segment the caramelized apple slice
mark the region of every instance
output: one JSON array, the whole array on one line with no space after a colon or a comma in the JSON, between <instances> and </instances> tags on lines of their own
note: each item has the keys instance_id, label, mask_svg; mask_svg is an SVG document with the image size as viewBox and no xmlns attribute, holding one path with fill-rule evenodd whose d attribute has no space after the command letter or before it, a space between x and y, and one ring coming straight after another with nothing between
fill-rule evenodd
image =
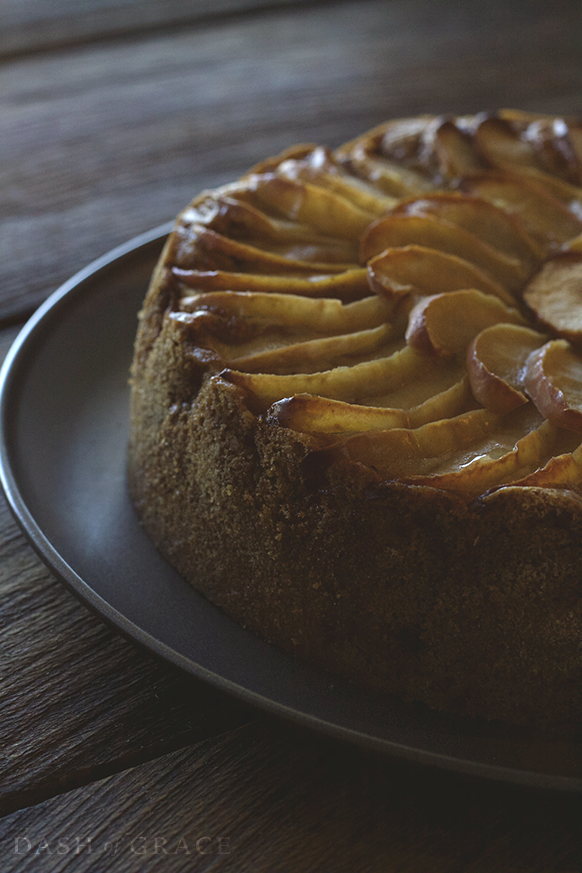
<instances>
[{"instance_id":1,"label":"caramelized apple slice","mask_svg":"<svg viewBox=\"0 0 582 873\"><path fill-rule=\"evenodd\" d=\"M542 246L561 245L582 232L582 222L542 185L528 178L501 171L500 172L466 177L462 180L461 186L464 191L482 197L510 213L517 215L525 228Z\"/></svg>"},{"instance_id":2,"label":"caramelized apple slice","mask_svg":"<svg viewBox=\"0 0 582 873\"><path fill-rule=\"evenodd\" d=\"M515 324L499 323L481 331L467 347L467 368L473 396L485 407L501 415L505 414L528 401L523 391L525 362L531 352L546 342L547 337L527 327Z\"/></svg>"},{"instance_id":3,"label":"caramelized apple slice","mask_svg":"<svg viewBox=\"0 0 582 873\"><path fill-rule=\"evenodd\" d=\"M370 214L371 219L389 211L398 202L395 198L381 193L370 184L355 176L348 174L341 164L334 159L332 153L322 147L317 147L302 159L288 159L277 166L277 174L294 181L306 181L335 193L348 200L360 209Z\"/></svg>"},{"instance_id":4,"label":"caramelized apple slice","mask_svg":"<svg viewBox=\"0 0 582 873\"><path fill-rule=\"evenodd\" d=\"M359 176L372 183L375 187L386 195L396 198L412 196L434 189L434 185L431 180L419 172L380 154L371 154L364 144L358 143L352 148L344 148L337 153L340 160L346 160L350 169Z\"/></svg>"},{"instance_id":5,"label":"caramelized apple slice","mask_svg":"<svg viewBox=\"0 0 582 873\"><path fill-rule=\"evenodd\" d=\"M298 295L256 292L215 291L201 294L182 300L182 309L186 311L215 310L236 317L259 319L286 327L302 327L320 335L332 333L347 333L377 327L389 317L394 308L389 302L379 297L368 297L361 300L346 304L335 298L311 298Z\"/></svg>"},{"instance_id":6,"label":"caramelized apple slice","mask_svg":"<svg viewBox=\"0 0 582 873\"><path fill-rule=\"evenodd\" d=\"M550 459L546 465L523 477L513 482L514 485L532 487L570 487L579 485L582 481L582 452L580 446L574 452L557 455Z\"/></svg>"},{"instance_id":7,"label":"caramelized apple slice","mask_svg":"<svg viewBox=\"0 0 582 873\"><path fill-rule=\"evenodd\" d=\"M483 118L476 126L473 135L476 148L490 166L500 169L516 169L520 170L535 169L541 169L536 153L530 142L521 138L519 134L507 119L496 115L491 115Z\"/></svg>"},{"instance_id":8,"label":"caramelized apple slice","mask_svg":"<svg viewBox=\"0 0 582 873\"><path fill-rule=\"evenodd\" d=\"M388 248L415 244L431 248L460 257L487 272L496 281L511 289L518 289L529 275L529 270L524 268L520 260L508 256L479 239L475 234L451 223L433 216L397 214L393 214L371 224L361 241L360 248L360 261L365 263Z\"/></svg>"},{"instance_id":9,"label":"caramelized apple slice","mask_svg":"<svg viewBox=\"0 0 582 873\"><path fill-rule=\"evenodd\" d=\"M570 127L565 119L557 117L549 118L532 118L522 136L531 143L541 164L547 172L557 175L572 185L579 186L582 182L582 165L579 156L576 152L574 140L575 136L571 136Z\"/></svg>"},{"instance_id":10,"label":"caramelized apple slice","mask_svg":"<svg viewBox=\"0 0 582 873\"><path fill-rule=\"evenodd\" d=\"M478 149L492 166L500 170L521 175L542 186L554 197L566 204L580 197L581 193L577 185L555 175L555 163L550 167L540 159L541 155L529 130L519 130L524 126L510 122L506 119L496 116L486 118L475 131L475 142Z\"/></svg>"},{"instance_id":11,"label":"caramelized apple slice","mask_svg":"<svg viewBox=\"0 0 582 873\"><path fill-rule=\"evenodd\" d=\"M368 280L370 288L376 293L394 299L411 293L422 296L430 296L456 290L473 288L498 297L510 305L514 302L512 295L485 273L467 261L457 256L419 245L410 245L398 248L391 248L371 259L368 265Z\"/></svg>"},{"instance_id":12,"label":"caramelized apple slice","mask_svg":"<svg viewBox=\"0 0 582 873\"><path fill-rule=\"evenodd\" d=\"M224 193L218 193L200 197L182 213L182 221L194 224L201 224L216 231L267 250L275 245L291 245L301 243L305 245L328 244L338 243L336 238L323 235L306 224L270 216L251 204L237 199Z\"/></svg>"},{"instance_id":13,"label":"caramelized apple slice","mask_svg":"<svg viewBox=\"0 0 582 873\"><path fill-rule=\"evenodd\" d=\"M334 455L358 461L374 468L381 474L392 477L401 473L403 467L410 467L426 458L435 458L470 447L498 428L501 420L498 416L488 410L479 409L470 411L457 416L428 423L417 428L394 428L389 430L361 433L348 438L340 446L334 447L331 451Z\"/></svg>"},{"instance_id":14,"label":"caramelized apple slice","mask_svg":"<svg viewBox=\"0 0 582 873\"><path fill-rule=\"evenodd\" d=\"M525 324L524 320L517 310L509 308L499 299L474 289L455 291L424 298L411 310L406 336L407 343L421 353L445 356L465 356L469 344L477 334L486 328L499 322L506 322L514 324Z\"/></svg>"},{"instance_id":15,"label":"caramelized apple slice","mask_svg":"<svg viewBox=\"0 0 582 873\"><path fill-rule=\"evenodd\" d=\"M267 408L278 400L298 394L314 394L324 397L353 403L362 397L387 391L419 376L426 367L426 358L416 353L407 346L387 357L360 363L350 367L345 366L322 372L307 374L277 375L258 373L243 373L233 370L226 370L220 375L251 393L261 407Z\"/></svg>"},{"instance_id":16,"label":"caramelized apple slice","mask_svg":"<svg viewBox=\"0 0 582 873\"><path fill-rule=\"evenodd\" d=\"M396 160L400 163L409 164L417 160L418 153L422 147L427 129L434 124L434 117L427 114L409 118L394 119L386 123L379 128L379 139L377 145L377 149L382 156Z\"/></svg>"},{"instance_id":17,"label":"caramelized apple slice","mask_svg":"<svg viewBox=\"0 0 582 873\"><path fill-rule=\"evenodd\" d=\"M430 145L437 161L442 176L448 180L452 180L465 175L478 172L482 169L483 165L475 151L471 136L466 131L461 131L451 119L444 119L432 131L430 139Z\"/></svg>"},{"instance_id":18,"label":"caramelized apple slice","mask_svg":"<svg viewBox=\"0 0 582 873\"><path fill-rule=\"evenodd\" d=\"M181 268L188 269L193 267L204 270L223 270L231 272L241 272L248 271L254 273L271 274L276 273L301 275L318 273L329 274L342 272L357 266L354 262L319 262L315 260L305 260L300 257L291 257L289 252L285 255L276 254L232 239L202 225L181 226L177 225L172 238L172 250L170 256L174 264Z\"/></svg>"},{"instance_id":19,"label":"caramelized apple slice","mask_svg":"<svg viewBox=\"0 0 582 873\"><path fill-rule=\"evenodd\" d=\"M543 250L526 232L518 219L483 198L455 194L435 193L424 197L406 201L396 206L394 213L434 216L469 231L493 248L502 252L511 258L516 258L524 263L526 271L530 271L544 256Z\"/></svg>"},{"instance_id":20,"label":"caramelized apple slice","mask_svg":"<svg viewBox=\"0 0 582 873\"><path fill-rule=\"evenodd\" d=\"M534 468L544 462L553 447L556 436L556 428L547 421L519 439L513 449L499 456L476 452L475 457L469 462L460 464L458 469L426 476L418 475L407 476L405 481L419 485L427 485L437 488L462 492L469 495L481 494L501 483L512 481L521 470Z\"/></svg>"},{"instance_id":21,"label":"caramelized apple slice","mask_svg":"<svg viewBox=\"0 0 582 873\"><path fill-rule=\"evenodd\" d=\"M357 240L370 222L371 213L363 210L344 197L307 182L296 182L274 174L266 174L262 176L250 177L247 189L241 196L248 197L258 206L295 222L306 224L319 231L341 239Z\"/></svg>"},{"instance_id":22,"label":"caramelized apple slice","mask_svg":"<svg viewBox=\"0 0 582 873\"><path fill-rule=\"evenodd\" d=\"M267 414L268 420L300 432L317 433L339 433L389 429L395 427L409 427L408 413L404 410L359 405L309 394L298 394L273 403Z\"/></svg>"},{"instance_id":23,"label":"caramelized apple slice","mask_svg":"<svg viewBox=\"0 0 582 873\"><path fill-rule=\"evenodd\" d=\"M576 354L566 340L553 340L530 354L526 361L525 378L525 389L538 409L544 417L558 426L582 434L582 358Z\"/></svg>"},{"instance_id":24,"label":"caramelized apple slice","mask_svg":"<svg viewBox=\"0 0 582 873\"><path fill-rule=\"evenodd\" d=\"M574 344L582 344L582 252L564 252L546 261L538 272L530 281L524 291L523 298L542 324L559 336L569 340Z\"/></svg>"},{"instance_id":25,"label":"caramelized apple slice","mask_svg":"<svg viewBox=\"0 0 582 873\"><path fill-rule=\"evenodd\" d=\"M395 427L402 428L415 428L440 418L447 418L459 415L466 410L471 399L471 395L467 379L462 379L449 388L410 410L360 405L305 394L287 398L273 404L268 413L268 417L281 425L303 432L315 433L319 432L332 433L361 432L375 430L387 430Z\"/></svg>"},{"instance_id":26,"label":"caramelized apple slice","mask_svg":"<svg viewBox=\"0 0 582 873\"><path fill-rule=\"evenodd\" d=\"M378 356L383 350L386 355L387 344L396 332L391 324L383 324L375 328L330 337L313 339L237 357L235 345L227 349L216 345L216 349L229 367L246 372L255 372L280 374L317 372L348 364L372 355Z\"/></svg>"},{"instance_id":27,"label":"caramelized apple slice","mask_svg":"<svg viewBox=\"0 0 582 873\"><path fill-rule=\"evenodd\" d=\"M182 294L185 300L192 300L188 295L190 288L200 293L217 290L231 291L266 292L299 295L309 297L323 297L336 298L345 302L351 302L369 296L370 292L366 268L350 269L338 274L300 277L281 275L265 275L249 273L238 273L219 270L187 270L175 267L171 270L182 285Z\"/></svg>"}]
</instances>

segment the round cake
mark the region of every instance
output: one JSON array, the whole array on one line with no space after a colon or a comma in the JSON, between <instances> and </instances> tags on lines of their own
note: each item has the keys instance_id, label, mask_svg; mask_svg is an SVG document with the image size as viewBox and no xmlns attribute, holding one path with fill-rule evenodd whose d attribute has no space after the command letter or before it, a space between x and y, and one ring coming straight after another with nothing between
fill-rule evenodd
<instances>
[{"instance_id":1,"label":"round cake","mask_svg":"<svg viewBox=\"0 0 582 873\"><path fill-rule=\"evenodd\" d=\"M238 623L278 647L361 686L450 711L570 734L581 732L582 708L582 127L576 120L509 111L465 117L422 117L390 121L334 151L315 145L300 145L257 166L235 183L200 194L179 216L163 251L140 315L132 373L129 484L135 507L148 535L179 573Z\"/></svg>"}]
</instances>

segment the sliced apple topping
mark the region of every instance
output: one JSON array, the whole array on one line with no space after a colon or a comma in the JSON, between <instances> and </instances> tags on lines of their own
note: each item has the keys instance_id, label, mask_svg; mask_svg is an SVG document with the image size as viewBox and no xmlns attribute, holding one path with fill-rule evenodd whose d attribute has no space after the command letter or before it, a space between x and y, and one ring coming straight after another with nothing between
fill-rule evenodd
<instances>
[{"instance_id":1,"label":"sliced apple topping","mask_svg":"<svg viewBox=\"0 0 582 873\"><path fill-rule=\"evenodd\" d=\"M527 327L515 324L499 323L482 330L469 345L467 351L467 370L474 397L485 407L503 416L518 406L526 403L528 399L524 393L525 364L529 354L547 341L546 336Z\"/></svg>"},{"instance_id":2,"label":"sliced apple topping","mask_svg":"<svg viewBox=\"0 0 582 873\"><path fill-rule=\"evenodd\" d=\"M355 461L373 468L383 477L464 493L469 498L513 482L523 487L580 487L582 483L582 352L582 271L582 127L573 121L506 110L495 116L421 117L386 124L335 151L311 145L298 146L256 167L238 182L197 198L181 215L167 250L166 272L171 310L164 316L175 320L200 366L241 388L250 410L271 424L310 434L329 460Z\"/></svg>"},{"instance_id":3,"label":"sliced apple topping","mask_svg":"<svg viewBox=\"0 0 582 873\"><path fill-rule=\"evenodd\" d=\"M546 250L564 243L582 233L582 221L562 203L542 184L529 178L508 172L497 172L465 177L461 183L462 190L487 200L510 213L518 216L526 229Z\"/></svg>"},{"instance_id":4,"label":"sliced apple topping","mask_svg":"<svg viewBox=\"0 0 582 873\"><path fill-rule=\"evenodd\" d=\"M579 445L574 451L561 454L557 454L544 465L519 479L515 480L512 484L527 487L577 487L582 483L582 450Z\"/></svg>"},{"instance_id":5,"label":"sliced apple topping","mask_svg":"<svg viewBox=\"0 0 582 873\"><path fill-rule=\"evenodd\" d=\"M373 184L380 191L386 195L398 198L419 194L434 189L434 183L422 173L408 167L401 162L381 153L374 147L370 148L367 142L356 141L352 144L348 144L336 152L337 158L358 176Z\"/></svg>"},{"instance_id":6,"label":"sliced apple topping","mask_svg":"<svg viewBox=\"0 0 582 873\"><path fill-rule=\"evenodd\" d=\"M582 358L576 354L567 340L551 340L527 357L525 372L525 390L544 417L558 426L582 434Z\"/></svg>"},{"instance_id":7,"label":"sliced apple topping","mask_svg":"<svg viewBox=\"0 0 582 873\"><path fill-rule=\"evenodd\" d=\"M267 174L263 176L250 177L246 189L237 196L248 198L258 206L289 220L303 223L324 233L342 239L357 240L368 224L373 214L358 207L344 197L308 182L296 182L274 174Z\"/></svg>"},{"instance_id":8,"label":"sliced apple topping","mask_svg":"<svg viewBox=\"0 0 582 873\"><path fill-rule=\"evenodd\" d=\"M389 248L414 244L436 249L440 251L454 255L474 264L508 289L519 289L530 273L517 258L509 256L479 239L475 234L450 222L431 215L392 214L371 224L360 243L360 261L364 263Z\"/></svg>"},{"instance_id":9,"label":"sliced apple topping","mask_svg":"<svg viewBox=\"0 0 582 873\"><path fill-rule=\"evenodd\" d=\"M448 357L455 356L465 356L469 344L479 332L499 322L506 322L514 324L525 324L524 320L517 310L508 307L497 298L473 289L450 292L421 299L411 311L406 336L407 343L421 353Z\"/></svg>"},{"instance_id":10,"label":"sliced apple topping","mask_svg":"<svg viewBox=\"0 0 582 873\"><path fill-rule=\"evenodd\" d=\"M195 305L194 291L201 293L218 290L301 295L307 297L334 297L347 303L369 296L370 292L366 268L356 268L332 275L313 275L302 277L279 275L265 275L249 273L236 273L220 270L186 270L174 266L172 272L181 284L181 294L185 307Z\"/></svg>"},{"instance_id":11,"label":"sliced apple topping","mask_svg":"<svg viewBox=\"0 0 582 873\"><path fill-rule=\"evenodd\" d=\"M284 255L273 253L257 247L239 242L202 225L178 225L174 232L172 253L174 265L184 269L221 270L232 272L241 272L246 271L267 274L279 273L296 275L320 273L324 274L339 273L357 266L353 261L345 262L336 261L320 262L315 259L316 249L288 250Z\"/></svg>"},{"instance_id":12,"label":"sliced apple topping","mask_svg":"<svg viewBox=\"0 0 582 873\"><path fill-rule=\"evenodd\" d=\"M499 116L488 116L477 126L474 135L476 147L492 167L512 173L517 173L532 181L541 185L556 198L567 203L580 198L582 192L579 188L562 177L561 171L563 164L557 166L555 159L552 166L548 165L547 155L548 149L546 142L546 162L540 149L536 147L536 138L531 125L524 131L520 125Z\"/></svg>"},{"instance_id":13,"label":"sliced apple topping","mask_svg":"<svg viewBox=\"0 0 582 873\"><path fill-rule=\"evenodd\" d=\"M244 372L257 372L278 374L309 373L327 370L368 358L379 356L383 352L388 355L388 343L396 336L396 329L387 323L375 328L321 338L316 338L242 356L238 356L236 347L224 348L216 347L228 366Z\"/></svg>"},{"instance_id":14,"label":"sliced apple topping","mask_svg":"<svg viewBox=\"0 0 582 873\"><path fill-rule=\"evenodd\" d=\"M492 166L500 169L515 168L526 170L540 170L541 166L535 150L527 139L523 139L507 118L503 118L498 115L487 115L482 117L475 127L473 136L476 147L487 163Z\"/></svg>"},{"instance_id":15,"label":"sliced apple topping","mask_svg":"<svg viewBox=\"0 0 582 873\"><path fill-rule=\"evenodd\" d=\"M482 163L475 151L472 139L466 131L461 131L451 119L445 118L430 131L429 137L425 134L423 139L424 151L428 149L433 151L440 173L444 179L452 180L471 173L479 172L482 168Z\"/></svg>"},{"instance_id":16,"label":"sliced apple topping","mask_svg":"<svg viewBox=\"0 0 582 873\"><path fill-rule=\"evenodd\" d=\"M530 119L522 135L527 141L531 143L542 166L547 173L555 175L574 185L579 186L582 182L582 154L577 153L576 140L579 135L579 127L568 124L564 118L547 117Z\"/></svg>"},{"instance_id":17,"label":"sliced apple topping","mask_svg":"<svg viewBox=\"0 0 582 873\"><path fill-rule=\"evenodd\" d=\"M521 222L492 203L481 198L456 194L435 193L410 201L405 201L396 207L392 212L414 215L434 216L469 231L493 248L524 264L524 272L530 272L544 256L543 250L525 231Z\"/></svg>"},{"instance_id":18,"label":"sliced apple topping","mask_svg":"<svg viewBox=\"0 0 582 873\"><path fill-rule=\"evenodd\" d=\"M335 298L311 298L298 295L257 292L216 291L197 295L191 299L192 311L215 310L234 317L261 319L283 328L300 327L312 330L320 335L364 330L381 325L388 319L394 310L389 302L379 297L370 297L346 304ZM184 298L181 308L187 311L187 302Z\"/></svg>"},{"instance_id":19,"label":"sliced apple topping","mask_svg":"<svg viewBox=\"0 0 582 873\"><path fill-rule=\"evenodd\" d=\"M296 395L273 403L268 412L268 419L296 430L314 433L336 433L363 432L373 430L386 430L396 427L415 428L430 422L459 415L471 409L472 397L467 378L462 378L451 386L411 409L371 406L344 402L307 394Z\"/></svg>"},{"instance_id":20,"label":"sliced apple topping","mask_svg":"<svg viewBox=\"0 0 582 873\"><path fill-rule=\"evenodd\" d=\"M342 165L338 163L330 151L318 146L302 159L287 159L280 164L277 171L281 175L291 180L308 181L341 196L357 207L373 216L378 216L390 210L398 201L393 197L381 193L372 185L361 179L348 173Z\"/></svg>"},{"instance_id":21,"label":"sliced apple topping","mask_svg":"<svg viewBox=\"0 0 582 873\"><path fill-rule=\"evenodd\" d=\"M416 475L406 477L406 481L419 485L426 485L447 490L461 491L473 495L481 494L503 482L510 482L524 470L530 470L541 465L552 451L556 435L556 430L547 420L537 428L522 436L517 442L514 448L502 454L497 453L491 454L481 450L488 447L472 446L472 458L463 463L462 459L454 458L448 465L453 468L443 472L437 471L428 476Z\"/></svg>"},{"instance_id":22,"label":"sliced apple topping","mask_svg":"<svg viewBox=\"0 0 582 873\"><path fill-rule=\"evenodd\" d=\"M582 342L582 252L565 252L546 261L538 272L530 281L524 291L523 298L537 318L539 322L555 334L566 339L579 346Z\"/></svg>"},{"instance_id":23,"label":"sliced apple topping","mask_svg":"<svg viewBox=\"0 0 582 873\"><path fill-rule=\"evenodd\" d=\"M410 294L428 296L462 289L473 288L498 297L510 305L514 300L513 296L484 272L463 258L419 245L409 245L397 248L389 248L369 261L367 272L370 289L391 299L398 298Z\"/></svg>"},{"instance_id":24,"label":"sliced apple topping","mask_svg":"<svg viewBox=\"0 0 582 873\"><path fill-rule=\"evenodd\" d=\"M258 373L242 373L236 370L227 370L222 373L223 377L249 391L265 409L278 400L298 394L314 394L324 397L353 403L368 395L379 394L420 376L427 365L426 357L417 354L411 347L406 346L390 356L360 363L350 367L344 366L321 372L306 374L278 375Z\"/></svg>"},{"instance_id":25,"label":"sliced apple topping","mask_svg":"<svg viewBox=\"0 0 582 873\"><path fill-rule=\"evenodd\" d=\"M487 410L480 409L467 412L450 418L442 419L414 428L393 428L389 430L371 431L352 436L330 450L330 454L359 461L372 467L383 475L392 478L402 475L403 471L414 469L415 463L427 458L435 458L460 450L466 450L500 427L501 418Z\"/></svg>"}]
</instances>

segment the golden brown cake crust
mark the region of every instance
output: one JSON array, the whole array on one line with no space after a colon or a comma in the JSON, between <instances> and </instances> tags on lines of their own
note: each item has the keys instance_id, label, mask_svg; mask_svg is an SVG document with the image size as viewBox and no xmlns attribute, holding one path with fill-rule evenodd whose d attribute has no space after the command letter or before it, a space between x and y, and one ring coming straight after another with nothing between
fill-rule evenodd
<instances>
[{"instance_id":1,"label":"golden brown cake crust","mask_svg":"<svg viewBox=\"0 0 582 873\"><path fill-rule=\"evenodd\" d=\"M182 263L197 254L184 254L186 242L175 235L168 245L143 307L133 366L129 482L136 509L147 532L172 565L211 601L255 634L301 658L375 690L394 693L438 708L566 732L578 732L582 723L582 499L576 489L506 486L474 499L455 492L390 480L356 460L328 456L329 437L284 428L257 411L245 390L229 381L204 357L188 322L176 317L176 284L168 268L180 246Z\"/></svg>"}]
</instances>

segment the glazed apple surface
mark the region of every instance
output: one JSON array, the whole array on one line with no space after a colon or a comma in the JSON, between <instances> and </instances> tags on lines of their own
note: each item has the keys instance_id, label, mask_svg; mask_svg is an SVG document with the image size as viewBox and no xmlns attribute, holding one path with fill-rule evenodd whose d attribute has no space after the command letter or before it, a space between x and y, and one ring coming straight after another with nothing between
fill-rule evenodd
<instances>
[{"instance_id":1,"label":"glazed apple surface","mask_svg":"<svg viewBox=\"0 0 582 873\"><path fill-rule=\"evenodd\" d=\"M530 351L558 337L566 344L570 370L578 372L576 343L582 318L582 256L576 250L582 229L579 128L575 123L507 111L494 116L448 119L422 118L392 122L332 153L320 147L299 147L256 168L240 181L199 197L180 216L166 265L176 302L172 317L179 321L209 373L242 388L252 412L282 426L319 435L328 456L343 455L372 466L386 477L475 493L523 479L546 467L556 455L572 455L570 474L578 481L580 397L562 401L547 399L562 395L554 355L524 380L523 342Z\"/></svg>"}]
</instances>

